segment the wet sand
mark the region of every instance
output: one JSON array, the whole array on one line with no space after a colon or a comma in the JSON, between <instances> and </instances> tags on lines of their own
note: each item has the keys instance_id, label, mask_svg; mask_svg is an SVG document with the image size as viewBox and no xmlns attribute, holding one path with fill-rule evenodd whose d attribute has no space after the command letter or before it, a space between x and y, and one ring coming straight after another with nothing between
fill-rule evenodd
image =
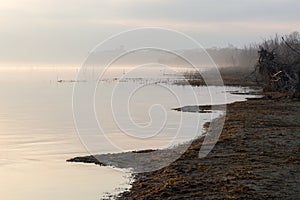
<instances>
[{"instance_id":1,"label":"wet sand","mask_svg":"<svg viewBox=\"0 0 300 200\"><path fill-rule=\"evenodd\" d=\"M261 99L252 99L245 102L239 102L228 105L224 127L220 138L212 151L207 157L200 159L198 155L203 139L204 138L195 139L184 154L178 159L168 166L156 171L135 174L135 179L130 190L122 193L117 199L237 199L243 199L247 198L256 199L296 199L300 197L300 101L285 99L283 95L277 94L266 94L266 97ZM85 157L88 161L93 162L92 157ZM84 159L76 158L78 162L84 162ZM205 110L210 108L205 106Z\"/></svg>"},{"instance_id":2,"label":"wet sand","mask_svg":"<svg viewBox=\"0 0 300 200\"><path fill-rule=\"evenodd\" d=\"M271 94L272 98L256 99L250 100L246 102L239 102L229 105L224 128L221 137L212 152L206 157L202 159L198 159L198 152L202 142L202 138L195 140L186 152L177 160L169 166L157 171L148 173L136 174L136 179L132 186L131 190L120 195L118 199L243 199L247 198L256 199L281 199L285 198L296 199L300 197L300 102L278 98Z\"/></svg>"}]
</instances>

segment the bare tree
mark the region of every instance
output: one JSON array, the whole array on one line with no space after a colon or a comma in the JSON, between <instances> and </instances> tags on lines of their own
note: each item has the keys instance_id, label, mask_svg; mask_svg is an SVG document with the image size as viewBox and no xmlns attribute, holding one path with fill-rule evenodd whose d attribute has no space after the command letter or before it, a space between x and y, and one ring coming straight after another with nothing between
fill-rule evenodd
<instances>
[{"instance_id":1,"label":"bare tree","mask_svg":"<svg viewBox=\"0 0 300 200\"><path fill-rule=\"evenodd\" d=\"M256 72L259 77L259 81L263 84L265 91L274 91L283 92L287 93L290 97L300 97L300 79L299 81L300 73L300 34L297 32L292 33L292 34L281 37L277 35L273 38L269 40L266 40L260 45L258 55L259 53L259 58L258 62L256 66Z\"/></svg>"}]
</instances>

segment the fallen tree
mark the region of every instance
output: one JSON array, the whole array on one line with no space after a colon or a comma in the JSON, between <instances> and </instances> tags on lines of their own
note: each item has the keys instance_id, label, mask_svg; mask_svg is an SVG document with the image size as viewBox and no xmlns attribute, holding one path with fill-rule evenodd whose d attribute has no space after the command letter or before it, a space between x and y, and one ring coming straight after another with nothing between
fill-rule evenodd
<instances>
[{"instance_id":1,"label":"fallen tree","mask_svg":"<svg viewBox=\"0 0 300 200\"><path fill-rule=\"evenodd\" d=\"M300 35L297 31L291 34L283 37L276 36L274 39L264 41L260 46L258 51L259 57L258 62L255 68L256 80L262 84L265 91L273 91L286 93L289 97L294 98L292 97L300 98Z\"/></svg>"}]
</instances>

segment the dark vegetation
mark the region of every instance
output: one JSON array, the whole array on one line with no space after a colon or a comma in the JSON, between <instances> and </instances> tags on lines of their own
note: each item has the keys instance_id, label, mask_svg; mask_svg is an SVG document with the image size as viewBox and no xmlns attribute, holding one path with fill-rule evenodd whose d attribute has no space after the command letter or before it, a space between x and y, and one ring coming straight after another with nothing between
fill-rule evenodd
<instances>
[{"instance_id":1,"label":"dark vegetation","mask_svg":"<svg viewBox=\"0 0 300 200\"><path fill-rule=\"evenodd\" d=\"M300 96L300 35L297 31L289 35L281 37L277 36L272 39L264 41L259 47L259 59L257 64L255 70L257 81L261 83L265 91L286 93L288 97L294 97L299 98Z\"/></svg>"},{"instance_id":2,"label":"dark vegetation","mask_svg":"<svg viewBox=\"0 0 300 200\"><path fill-rule=\"evenodd\" d=\"M208 52L219 67L219 70L225 85L255 86L256 85L262 87L265 92L278 92L286 94L286 97L293 98L300 98L300 35L297 31L290 34L283 36L276 36L268 40L264 40L261 44L251 45L242 49L238 49L231 46L231 47L220 49L210 49ZM199 72L191 71L184 73L184 75L189 81L190 85L205 85L205 82ZM210 74L209 70L208 72L203 72Z\"/></svg>"}]
</instances>

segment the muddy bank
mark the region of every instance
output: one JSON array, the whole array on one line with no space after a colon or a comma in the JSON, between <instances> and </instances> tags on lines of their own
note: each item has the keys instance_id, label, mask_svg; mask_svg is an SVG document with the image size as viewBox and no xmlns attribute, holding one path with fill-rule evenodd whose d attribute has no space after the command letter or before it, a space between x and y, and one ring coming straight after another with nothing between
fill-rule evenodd
<instances>
[{"instance_id":1,"label":"muddy bank","mask_svg":"<svg viewBox=\"0 0 300 200\"><path fill-rule=\"evenodd\" d=\"M173 110L179 111L181 112L185 112L202 113L212 113L213 111L220 110L220 111L224 110L224 106L227 106L225 105L213 105L215 106L209 105L205 105L201 106L186 106L179 108L174 108Z\"/></svg>"},{"instance_id":2,"label":"muddy bank","mask_svg":"<svg viewBox=\"0 0 300 200\"><path fill-rule=\"evenodd\" d=\"M243 199L247 198L256 199L281 199L285 198L296 199L300 197L300 102L285 99L283 95L277 94L266 94L266 97L262 99L253 99L246 102L239 102L228 105L225 124L220 138L213 150L208 156L202 159L198 159L198 154L203 138L196 139L189 145L188 150L183 153L177 160L168 166L156 171L136 174L131 190L120 194L119 199ZM72 161L85 162L91 162L102 165L98 160L90 156L82 158L76 158ZM159 152L152 150L137 152L126 152L122 154L127 154L135 157L140 153L144 159L148 153ZM117 154L108 154L105 159L110 158L111 161L115 160ZM164 150L156 155L165 155L159 158L167 157L168 150ZM208 110L210 106L198 109ZM121 161L124 161L124 156L120 156ZM155 153L154 156L149 158L155 159ZM125 165L118 167L127 167Z\"/></svg>"},{"instance_id":3,"label":"muddy bank","mask_svg":"<svg viewBox=\"0 0 300 200\"><path fill-rule=\"evenodd\" d=\"M190 141L172 148L166 149L160 149L156 150L150 149L146 150L136 151L117 153L112 153L96 155L87 156L81 157L77 157L67 160L67 162L72 162L93 163L102 166L109 166L126 169L130 169L132 172L136 173L148 171L154 171L170 164L175 160L176 160L187 150L191 143Z\"/></svg>"},{"instance_id":4,"label":"muddy bank","mask_svg":"<svg viewBox=\"0 0 300 200\"><path fill-rule=\"evenodd\" d=\"M273 99L271 94L271 99L256 99L245 102L240 102L229 105L224 128L220 139L213 150L206 158L198 159L198 152L201 145L202 139L200 138L194 141L187 151L177 160L169 166L154 172L136 174L136 179L132 186L131 190L120 195L119 199L238 199L251 198L264 199L273 198L277 199L288 198L297 199L300 195L300 103L292 100L285 100L280 97Z\"/></svg>"}]
</instances>

